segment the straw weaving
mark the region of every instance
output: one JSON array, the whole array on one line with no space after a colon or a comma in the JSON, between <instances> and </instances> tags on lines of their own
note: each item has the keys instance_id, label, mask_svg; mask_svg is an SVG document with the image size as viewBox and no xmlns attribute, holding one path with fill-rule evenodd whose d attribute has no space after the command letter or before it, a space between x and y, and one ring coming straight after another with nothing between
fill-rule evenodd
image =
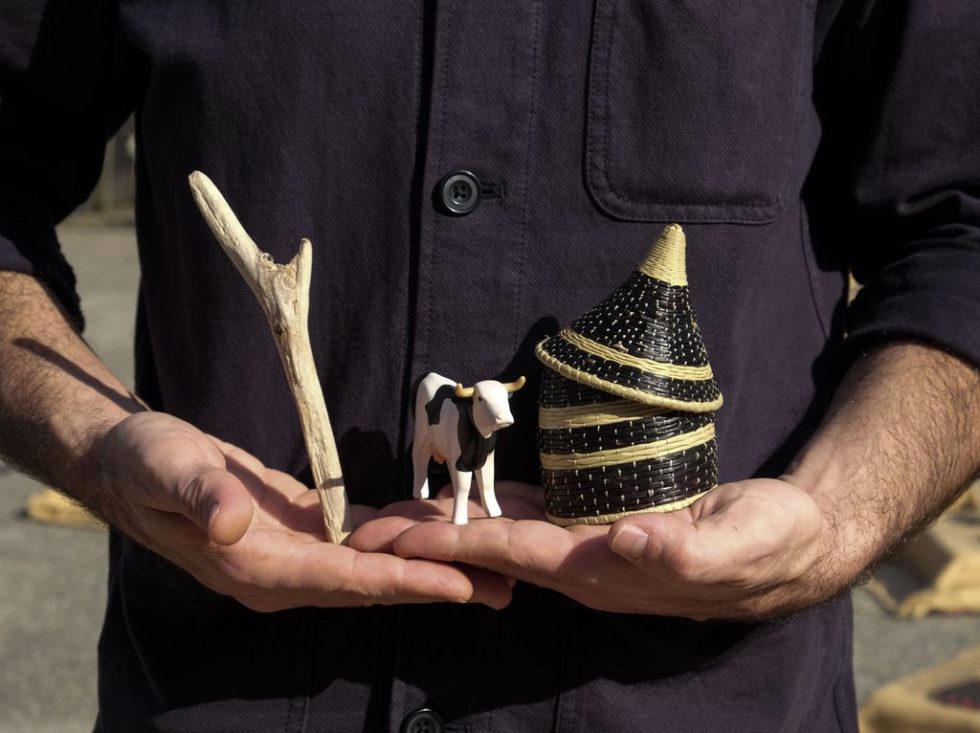
<instances>
[{"instance_id":1,"label":"straw weaving","mask_svg":"<svg viewBox=\"0 0 980 733\"><path fill-rule=\"evenodd\" d=\"M687 506L716 485L717 478L714 412L723 404L690 303L685 264L686 241L681 227L672 224L660 235L641 264L614 293L563 330L539 344L535 352L546 368L539 394L539 446L548 517L557 524L608 523L633 512L670 511Z\"/></svg>"}]
</instances>

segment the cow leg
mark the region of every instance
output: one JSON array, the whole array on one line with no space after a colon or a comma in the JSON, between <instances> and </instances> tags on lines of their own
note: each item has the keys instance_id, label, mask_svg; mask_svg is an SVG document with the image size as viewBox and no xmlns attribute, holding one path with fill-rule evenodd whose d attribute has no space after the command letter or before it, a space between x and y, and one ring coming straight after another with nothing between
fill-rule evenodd
<instances>
[{"instance_id":1,"label":"cow leg","mask_svg":"<svg viewBox=\"0 0 980 733\"><path fill-rule=\"evenodd\" d=\"M490 517L498 517L503 514L495 496L494 477L494 467L493 454L491 453L488 457L483 467L476 471L476 480L480 495L482 505L484 509Z\"/></svg>"},{"instance_id":2,"label":"cow leg","mask_svg":"<svg viewBox=\"0 0 980 733\"><path fill-rule=\"evenodd\" d=\"M468 521L468 500L472 482L472 472L459 470L455 466L455 461L451 462L447 460L447 465L454 490L454 499L453 524L460 525L465 525Z\"/></svg>"},{"instance_id":3,"label":"cow leg","mask_svg":"<svg viewBox=\"0 0 980 733\"><path fill-rule=\"evenodd\" d=\"M425 442L417 442L413 448L413 497L417 499L427 499L429 496L428 475L428 467L430 454Z\"/></svg>"}]
</instances>

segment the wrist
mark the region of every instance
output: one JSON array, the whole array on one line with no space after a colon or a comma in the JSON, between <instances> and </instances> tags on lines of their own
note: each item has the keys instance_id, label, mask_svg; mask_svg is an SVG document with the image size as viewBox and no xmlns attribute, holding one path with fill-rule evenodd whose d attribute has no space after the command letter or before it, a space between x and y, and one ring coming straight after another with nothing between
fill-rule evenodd
<instances>
[{"instance_id":1,"label":"wrist","mask_svg":"<svg viewBox=\"0 0 980 733\"><path fill-rule=\"evenodd\" d=\"M821 426L788 470L785 478L810 493L822 512L826 562L832 574L844 584L851 583L868 573L906 538L937 515L976 470L980 446L980 377L974 367L936 348L916 343L895 343L876 348L851 365Z\"/></svg>"},{"instance_id":2,"label":"wrist","mask_svg":"<svg viewBox=\"0 0 980 733\"><path fill-rule=\"evenodd\" d=\"M148 412L148 408L131 395L127 395L127 399L116 404L112 408L100 412L95 416L90 416L84 425L80 425L77 432L78 440L75 451L79 461L87 467L86 475L98 478L100 485L107 482L107 470L112 454L109 444L112 440L112 436L120 426L135 415Z\"/></svg>"},{"instance_id":3,"label":"wrist","mask_svg":"<svg viewBox=\"0 0 980 733\"><path fill-rule=\"evenodd\" d=\"M802 450L782 478L810 495L819 509L821 520L818 543L820 553L814 568L827 588L827 595L833 595L857 581L877 556L880 539L878 529L868 516L874 509L860 506L861 493L854 490L857 472L850 467L846 448L836 445L830 434L824 433L814 439Z\"/></svg>"},{"instance_id":4,"label":"wrist","mask_svg":"<svg viewBox=\"0 0 980 733\"><path fill-rule=\"evenodd\" d=\"M0 451L6 460L28 473L60 489L90 508L98 498L99 452L96 447L106 433L131 414L144 409L115 375L91 350L73 329L56 301L39 281L27 274L0 272L0 447Z\"/></svg>"}]
</instances>

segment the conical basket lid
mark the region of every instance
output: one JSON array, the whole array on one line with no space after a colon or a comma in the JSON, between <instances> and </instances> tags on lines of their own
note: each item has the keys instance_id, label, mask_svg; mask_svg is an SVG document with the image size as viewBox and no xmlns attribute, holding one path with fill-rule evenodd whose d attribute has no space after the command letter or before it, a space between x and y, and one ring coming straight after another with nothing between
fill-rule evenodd
<instances>
[{"instance_id":1,"label":"conical basket lid","mask_svg":"<svg viewBox=\"0 0 980 733\"><path fill-rule=\"evenodd\" d=\"M544 364L569 379L636 402L692 412L705 412L720 409L722 401L690 303L685 264L686 240L681 226L673 223L660 234L645 259L620 288L565 329L539 344L535 353Z\"/></svg>"}]
</instances>

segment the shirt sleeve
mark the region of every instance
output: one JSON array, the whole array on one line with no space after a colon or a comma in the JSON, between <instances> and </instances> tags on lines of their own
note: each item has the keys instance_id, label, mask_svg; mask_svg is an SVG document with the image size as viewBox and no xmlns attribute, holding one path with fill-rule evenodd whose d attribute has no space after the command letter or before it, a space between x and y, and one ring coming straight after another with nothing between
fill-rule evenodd
<instances>
[{"instance_id":1,"label":"shirt sleeve","mask_svg":"<svg viewBox=\"0 0 980 733\"><path fill-rule=\"evenodd\" d=\"M845 348L854 356L873 342L906 338L930 341L980 365L980 198L980 42L980 4L972 0L865 0L846 7L827 36L817 78L816 98L825 126L824 164L836 189L830 216L836 219L854 276L864 286L847 311Z\"/></svg>"},{"instance_id":2,"label":"shirt sleeve","mask_svg":"<svg viewBox=\"0 0 980 733\"><path fill-rule=\"evenodd\" d=\"M90 195L100 176L106 142L130 113L136 66L116 35L115 10L109 4L94 0L7 0L0 25L0 269L32 274L46 283L65 308L76 327L83 327L73 271L63 256L54 227Z\"/></svg>"}]
</instances>

